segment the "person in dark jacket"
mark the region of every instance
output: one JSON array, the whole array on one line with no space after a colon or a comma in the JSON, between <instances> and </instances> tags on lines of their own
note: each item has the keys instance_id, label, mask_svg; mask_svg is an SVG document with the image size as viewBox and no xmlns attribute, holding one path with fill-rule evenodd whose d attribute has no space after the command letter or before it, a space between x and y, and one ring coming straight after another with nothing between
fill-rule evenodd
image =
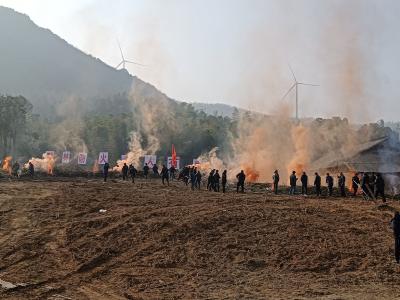
<instances>
[{"instance_id":1,"label":"person in dark jacket","mask_svg":"<svg viewBox=\"0 0 400 300\"><path fill-rule=\"evenodd\" d=\"M31 162L29 162L29 168L28 166L29 170L29 174L31 178L32 177L33 179L35 170L33 163Z\"/></svg>"},{"instance_id":2,"label":"person in dark jacket","mask_svg":"<svg viewBox=\"0 0 400 300\"><path fill-rule=\"evenodd\" d=\"M305 173L307 172L303 172L303 173L300 179L302 184L302 195L307 195L308 178L307 174Z\"/></svg>"},{"instance_id":3,"label":"person in dark jacket","mask_svg":"<svg viewBox=\"0 0 400 300\"><path fill-rule=\"evenodd\" d=\"M243 170L241 170L241 172L236 175L237 180L238 178L237 187L237 193L239 193L239 186L241 189L241 193L244 193L244 188L245 178L246 178L245 174Z\"/></svg>"},{"instance_id":4,"label":"person in dark jacket","mask_svg":"<svg viewBox=\"0 0 400 300\"><path fill-rule=\"evenodd\" d=\"M356 172L352 178L352 185L353 193L353 197L356 197L360 183L360 180L358 176L358 172L357 174Z\"/></svg>"},{"instance_id":5,"label":"person in dark jacket","mask_svg":"<svg viewBox=\"0 0 400 300\"><path fill-rule=\"evenodd\" d=\"M224 170L222 174L222 181L221 179L222 187L222 192L224 193L226 192L227 176L227 170Z\"/></svg>"},{"instance_id":6,"label":"person in dark jacket","mask_svg":"<svg viewBox=\"0 0 400 300\"><path fill-rule=\"evenodd\" d=\"M176 169L172 164L169 170L170 178L172 181L175 179L175 175Z\"/></svg>"},{"instance_id":7,"label":"person in dark jacket","mask_svg":"<svg viewBox=\"0 0 400 300\"><path fill-rule=\"evenodd\" d=\"M202 175L200 171L201 170L197 170L196 175L196 186L199 191L201 189L201 185Z\"/></svg>"},{"instance_id":8,"label":"person in dark jacket","mask_svg":"<svg viewBox=\"0 0 400 300\"><path fill-rule=\"evenodd\" d=\"M326 182L328 189L328 195L331 196L332 196L333 192L333 188L334 182L333 178L328 172L326 175Z\"/></svg>"},{"instance_id":9,"label":"person in dark jacket","mask_svg":"<svg viewBox=\"0 0 400 300\"><path fill-rule=\"evenodd\" d=\"M220 178L221 178L219 173L219 169L218 171L217 169L214 175L214 191L219 192L220 190Z\"/></svg>"},{"instance_id":10,"label":"person in dark jacket","mask_svg":"<svg viewBox=\"0 0 400 300\"><path fill-rule=\"evenodd\" d=\"M148 164L146 163L144 167L143 168L143 173L145 178L147 179L148 178L149 168Z\"/></svg>"},{"instance_id":11,"label":"person in dark jacket","mask_svg":"<svg viewBox=\"0 0 400 300\"><path fill-rule=\"evenodd\" d=\"M104 182L106 182L108 177L109 167L110 169L109 163L105 163L103 167L103 172Z\"/></svg>"},{"instance_id":12,"label":"person in dark jacket","mask_svg":"<svg viewBox=\"0 0 400 300\"><path fill-rule=\"evenodd\" d=\"M314 184L316 191L316 193L318 197L321 196L321 177L316 171L315 176Z\"/></svg>"},{"instance_id":13,"label":"person in dark jacket","mask_svg":"<svg viewBox=\"0 0 400 300\"><path fill-rule=\"evenodd\" d=\"M183 181L187 187L189 182L190 176L190 167L185 167L183 171L182 172L182 177Z\"/></svg>"},{"instance_id":14,"label":"person in dark jacket","mask_svg":"<svg viewBox=\"0 0 400 300\"><path fill-rule=\"evenodd\" d=\"M275 170L273 176L272 175L274 189L274 193L277 194L278 194L278 189L280 177L278 171L279 170Z\"/></svg>"},{"instance_id":15,"label":"person in dark jacket","mask_svg":"<svg viewBox=\"0 0 400 300\"><path fill-rule=\"evenodd\" d=\"M290 176L290 188L289 193L290 195L294 195L296 192L296 187L297 181L296 172L294 171L292 171L292 174Z\"/></svg>"},{"instance_id":16,"label":"person in dark jacket","mask_svg":"<svg viewBox=\"0 0 400 300\"><path fill-rule=\"evenodd\" d=\"M164 185L166 180L168 187L169 185L169 173L168 169L164 164L161 171L162 184ZM157 173L158 175L158 171L157 169Z\"/></svg>"},{"instance_id":17,"label":"person in dark jacket","mask_svg":"<svg viewBox=\"0 0 400 300\"><path fill-rule=\"evenodd\" d=\"M207 184L207 189L210 191L214 189L214 175L215 171L213 168L209 174Z\"/></svg>"},{"instance_id":18,"label":"person in dark jacket","mask_svg":"<svg viewBox=\"0 0 400 300\"><path fill-rule=\"evenodd\" d=\"M341 197L346 197L345 186L345 179L346 181L344 174L343 175L342 171L338 177L338 186L340 191Z\"/></svg>"},{"instance_id":19,"label":"person in dark jacket","mask_svg":"<svg viewBox=\"0 0 400 300\"><path fill-rule=\"evenodd\" d=\"M391 221L391 228L392 226L395 242L394 249L394 253L396 261L398 264L400 261L400 215L398 211L396 211L394 217Z\"/></svg>"},{"instance_id":20,"label":"person in dark jacket","mask_svg":"<svg viewBox=\"0 0 400 300\"><path fill-rule=\"evenodd\" d=\"M131 177L132 181L133 184L135 181L135 179L137 171L133 165L134 164L130 164L129 169L129 173Z\"/></svg>"},{"instance_id":21,"label":"person in dark jacket","mask_svg":"<svg viewBox=\"0 0 400 300\"><path fill-rule=\"evenodd\" d=\"M158 168L157 164L154 164L152 168L153 172L153 174L158 176L159 175Z\"/></svg>"},{"instance_id":22,"label":"person in dark jacket","mask_svg":"<svg viewBox=\"0 0 400 300\"><path fill-rule=\"evenodd\" d=\"M197 184L197 170L195 167L190 173L190 179L191 185L191 189L194 190Z\"/></svg>"},{"instance_id":23,"label":"person in dark jacket","mask_svg":"<svg viewBox=\"0 0 400 300\"><path fill-rule=\"evenodd\" d=\"M370 190L373 195L375 195L375 189L376 185L375 185L377 177L378 176L374 173L372 173L372 175L370 177L370 185L369 183Z\"/></svg>"},{"instance_id":24,"label":"person in dark jacket","mask_svg":"<svg viewBox=\"0 0 400 300\"><path fill-rule=\"evenodd\" d=\"M370 179L369 175L365 172L364 171L363 176L361 182L361 187L364 193L369 197L373 196L371 195L369 185L370 187Z\"/></svg>"},{"instance_id":25,"label":"person in dark jacket","mask_svg":"<svg viewBox=\"0 0 400 300\"><path fill-rule=\"evenodd\" d=\"M127 180L128 172L129 169L126 163L125 162L122 168L122 176L124 181Z\"/></svg>"},{"instance_id":26,"label":"person in dark jacket","mask_svg":"<svg viewBox=\"0 0 400 300\"><path fill-rule=\"evenodd\" d=\"M20 165L17 161L13 164L12 169L13 176L14 176L18 178L19 177Z\"/></svg>"},{"instance_id":27,"label":"person in dark jacket","mask_svg":"<svg viewBox=\"0 0 400 300\"><path fill-rule=\"evenodd\" d=\"M379 172L376 177L375 188L375 198L377 198L380 194L382 198L382 200L385 204L386 200L386 199L384 191L385 187L385 183L383 178L381 174Z\"/></svg>"}]
</instances>

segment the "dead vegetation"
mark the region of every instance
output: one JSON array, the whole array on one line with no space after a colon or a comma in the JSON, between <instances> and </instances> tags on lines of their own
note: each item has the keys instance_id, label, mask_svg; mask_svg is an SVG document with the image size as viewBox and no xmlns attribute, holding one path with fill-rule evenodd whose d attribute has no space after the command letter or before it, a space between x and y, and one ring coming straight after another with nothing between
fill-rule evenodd
<instances>
[{"instance_id":1,"label":"dead vegetation","mask_svg":"<svg viewBox=\"0 0 400 300\"><path fill-rule=\"evenodd\" d=\"M392 235L388 224L395 209L400 207L395 201L386 206L378 206L360 199L322 199L267 195L260 193L236 194L231 192L225 195L203 191L192 192L181 184L175 183L170 187L163 187L157 180L145 181L141 180L136 184L117 181L104 184L99 179L57 180L48 181L0 182L0 279L15 286L0 289L1 299L236 299L295 298L358 299L367 297L392 299L400 296L398 289L400 268L394 263Z\"/></svg>"}]
</instances>

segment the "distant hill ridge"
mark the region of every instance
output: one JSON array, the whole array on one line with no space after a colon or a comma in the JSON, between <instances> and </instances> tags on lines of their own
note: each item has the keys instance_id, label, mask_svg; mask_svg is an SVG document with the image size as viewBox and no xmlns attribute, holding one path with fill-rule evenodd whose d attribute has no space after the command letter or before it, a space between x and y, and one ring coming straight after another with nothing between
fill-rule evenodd
<instances>
[{"instance_id":1,"label":"distant hill ridge","mask_svg":"<svg viewBox=\"0 0 400 300\"><path fill-rule=\"evenodd\" d=\"M98 97L104 97L127 92L135 85L141 85L141 92L154 96L167 97L153 86L144 82L138 78L129 74L126 70L117 70L98 59L89 55L69 44L64 40L47 29L39 27L26 15L17 12L9 8L0 6L0 94L22 95L34 104L34 108L41 112L51 112L50 108L72 96L85 98Z\"/></svg>"},{"instance_id":2,"label":"distant hill ridge","mask_svg":"<svg viewBox=\"0 0 400 300\"><path fill-rule=\"evenodd\" d=\"M105 99L114 95L128 93L131 89L136 87L139 94L145 98L172 100L153 86L130 74L125 69L117 70L97 58L83 52L49 30L38 26L26 15L9 8L0 5L0 94L21 95L27 98L34 106L34 111L46 116L53 114L59 104L72 97L77 97L86 100L90 100L90 105L94 99L99 98ZM236 108L226 104L217 103L213 104L199 103L191 103L197 111L203 111L208 114L232 117ZM247 111L242 109L236 109L241 113Z\"/></svg>"}]
</instances>

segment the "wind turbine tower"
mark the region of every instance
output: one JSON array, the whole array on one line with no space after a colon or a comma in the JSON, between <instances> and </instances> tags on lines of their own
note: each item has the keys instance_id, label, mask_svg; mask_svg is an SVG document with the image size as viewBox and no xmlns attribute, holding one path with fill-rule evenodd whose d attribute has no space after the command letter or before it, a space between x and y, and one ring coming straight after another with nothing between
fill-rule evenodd
<instances>
[{"instance_id":1,"label":"wind turbine tower","mask_svg":"<svg viewBox=\"0 0 400 300\"><path fill-rule=\"evenodd\" d=\"M298 109L298 87L299 85L312 86L319 86L319 85L301 82L297 81L297 79L290 65L288 65L289 68L292 74L294 81L294 83L293 84L282 98L282 100L285 99L288 94L294 89L295 89L295 112L296 120L300 119L299 118Z\"/></svg>"}]
</instances>

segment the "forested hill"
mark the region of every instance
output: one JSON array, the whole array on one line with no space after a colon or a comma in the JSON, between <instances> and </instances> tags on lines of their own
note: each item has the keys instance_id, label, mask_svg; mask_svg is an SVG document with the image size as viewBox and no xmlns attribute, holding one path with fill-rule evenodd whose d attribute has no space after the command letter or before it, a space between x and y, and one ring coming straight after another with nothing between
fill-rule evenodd
<instances>
[{"instance_id":1,"label":"forested hill","mask_svg":"<svg viewBox=\"0 0 400 300\"><path fill-rule=\"evenodd\" d=\"M153 98L165 96L152 86L131 75L125 70L117 70L98 59L81 51L47 29L42 28L33 23L28 16L5 7L0 6L0 94L21 95L28 99L32 104L35 112L48 115L53 112L55 106L72 97L78 97L86 101L100 97L104 98L118 94L122 94L130 90L132 84L141 86L141 90L147 94L152 94Z\"/></svg>"},{"instance_id":2,"label":"forested hill","mask_svg":"<svg viewBox=\"0 0 400 300\"><path fill-rule=\"evenodd\" d=\"M171 99L151 85L130 74L125 70L118 70L91 56L77 49L50 31L34 24L29 17L11 9L0 6L0 126L0 158L7 155L23 160L33 156L41 156L43 152L50 149L58 151L69 150L73 152L88 151L90 157L95 158L99 151L108 151L112 162L132 149L130 143L132 136L140 137L134 143L135 147L142 147L146 153L153 153L164 156L169 152L173 142L181 157L190 160L218 145L222 151L229 152L231 138L236 124L230 119L197 111L192 105Z\"/></svg>"}]
</instances>

